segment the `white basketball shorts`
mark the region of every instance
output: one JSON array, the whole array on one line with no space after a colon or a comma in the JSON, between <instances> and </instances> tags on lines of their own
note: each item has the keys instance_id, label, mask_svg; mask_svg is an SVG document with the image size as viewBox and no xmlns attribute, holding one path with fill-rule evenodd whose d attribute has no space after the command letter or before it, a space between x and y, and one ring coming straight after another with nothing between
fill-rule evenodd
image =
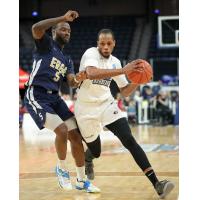
<instances>
[{"instance_id":1,"label":"white basketball shorts","mask_svg":"<svg viewBox=\"0 0 200 200\"><path fill-rule=\"evenodd\" d=\"M125 116L119 108L116 101L112 100L107 101L102 103L90 103L80 102L78 99L75 104L75 116L81 133L86 142L88 143L92 142L97 139L98 136L103 129L103 127L114 122L115 121Z\"/></svg>"}]
</instances>

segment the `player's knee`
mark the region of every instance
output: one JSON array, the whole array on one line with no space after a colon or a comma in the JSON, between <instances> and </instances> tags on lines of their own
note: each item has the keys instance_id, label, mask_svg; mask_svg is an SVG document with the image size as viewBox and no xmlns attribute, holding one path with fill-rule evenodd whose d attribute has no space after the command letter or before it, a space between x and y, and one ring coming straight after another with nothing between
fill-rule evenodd
<instances>
[{"instance_id":1,"label":"player's knee","mask_svg":"<svg viewBox=\"0 0 200 200\"><path fill-rule=\"evenodd\" d=\"M99 150L95 149L97 150L90 150L92 154L95 158L99 158L101 153L101 150L97 149Z\"/></svg>"},{"instance_id":2,"label":"player's knee","mask_svg":"<svg viewBox=\"0 0 200 200\"><path fill-rule=\"evenodd\" d=\"M67 135L68 131L66 126L64 125L58 127L53 131L56 133L57 137L58 138L63 140L67 140Z\"/></svg>"},{"instance_id":3,"label":"player's knee","mask_svg":"<svg viewBox=\"0 0 200 200\"><path fill-rule=\"evenodd\" d=\"M96 158L99 158L101 153L102 152L96 152L92 155Z\"/></svg>"},{"instance_id":4,"label":"player's knee","mask_svg":"<svg viewBox=\"0 0 200 200\"><path fill-rule=\"evenodd\" d=\"M83 144L82 143L82 139L79 133L77 132L79 131L70 131L68 135L68 138L71 143L75 145Z\"/></svg>"}]
</instances>

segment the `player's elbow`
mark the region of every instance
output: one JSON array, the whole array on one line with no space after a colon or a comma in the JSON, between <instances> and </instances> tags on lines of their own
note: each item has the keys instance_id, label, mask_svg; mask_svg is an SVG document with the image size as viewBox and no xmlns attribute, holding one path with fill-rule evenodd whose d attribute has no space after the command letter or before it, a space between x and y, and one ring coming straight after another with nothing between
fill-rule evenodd
<instances>
[{"instance_id":1,"label":"player's elbow","mask_svg":"<svg viewBox=\"0 0 200 200\"><path fill-rule=\"evenodd\" d=\"M35 24L33 24L31 30L32 30L32 34L33 33L37 32L39 28L38 27L37 23Z\"/></svg>"},{"instance_id":2,"label":"player's elbow","mask_svg":"<svg viewBox=\"0 0 200 200\"><path fill-rule=\"evenodd\" d=\"M91 80L93 80L95 77L92 71L87 68L86 71L86 77Z\"/></svg>"},{"instance_id":3,"label":"player's elbow","mask_svg":"<svg viewBox=\"0 0 200 200\"><path fill-rule=\"evenodd\" d=\"M38 23L37 23L33 25L31 29L32 30L32 34L35 39L39 39L42 38L43 34L44 36L44 30L42 30Z\"/></svg>"},{"instance_id":4,"label":"player's elbow","mask_svg":"<svg viewBox=\"0 0 200 200\"><path fill-rule=\"evenodd\" d=\"M95 78L95 76L89 73L85 73L87 74L87 78L90 80L96 79Z\"/></svg>"},{"instance_id":5,"label":"player's elbow","mask_svg":"<svg viewBox=\"0 0 200 200\"><path fill-rule=\"evenodd\" d=\"M124 97L126 97L130 96L130 93L126 92L121 92L121 95Z\"/></svg>"},{"instance_id":6,"label":"player's elbow","mask_svg":"<svg viewBox=\"0 0 200 200\"><path fill-rule=\"evenodd\" d=\"M127 90L127 86L126 86L122 88L120 88L120 92L123 97L127 97L130 96L131 93Z\"/></svg>"}]
</instances>

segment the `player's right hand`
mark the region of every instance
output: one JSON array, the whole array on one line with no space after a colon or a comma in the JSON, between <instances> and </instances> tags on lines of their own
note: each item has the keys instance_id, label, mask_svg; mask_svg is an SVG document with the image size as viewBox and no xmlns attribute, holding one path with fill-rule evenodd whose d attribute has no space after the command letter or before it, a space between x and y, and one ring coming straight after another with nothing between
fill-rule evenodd
<instances>
[{"instance_id":1,"label":"player's right hand","mask_svg":"<svg viewBox=\"0 0 200 200\"><path fill-rule=\"evenodd\" d=\"M69 10L69 12L68 10L64 16L65 21L69 21L70 22L74 21L74 18L75 20L78 16L79 18L79 15L77 11L75 11Z\"/></svg>"},{"instance_id":2,"label":"player's right hand","mask_svg":"<svg viewBox=\"0 0 200 200\"><path fill-rule=\"evenodd\" d=\"M143 65L141 65L142 61L142 59L139 59L135 60L131 62L124 66L123 71L126 75L135 71L140 72L144 71L143 70Z\"/></svg>"}]
</instances>

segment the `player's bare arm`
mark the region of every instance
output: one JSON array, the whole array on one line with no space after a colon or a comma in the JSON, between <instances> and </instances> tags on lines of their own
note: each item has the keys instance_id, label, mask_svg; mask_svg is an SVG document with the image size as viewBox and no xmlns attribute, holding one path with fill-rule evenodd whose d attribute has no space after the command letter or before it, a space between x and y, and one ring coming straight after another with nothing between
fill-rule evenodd
<instances>
[{"instance_id":1,"label":"player's bare arm","mask_svg":"<svg viewBox=\"0 0 200 200\"><path fill-rule=\"evenodd\" d=\"M124 68L120 69L100 69L95 67L89 66L86 68L86 72L87 78L91 80L96 79L96 80L99 79L108 78L116 76L123 74L127 74L132 72L133 71L138 71L142 70L143 66L139 65L141 61L140 59L133 61L127 64Z\"/></svg>"},{"instance_id":2,"label":"player's bare arm","mask_svg":"<svg viewBox=\"0 0 200 200\"><path fill-rule=\"evenodd\" d=\"M136 90L139 85L140 84L136 84L130 83L129 84L122 88L120 88L120 93L125 97L129 96Z\"/></svg>"},{"instance_id":3,"label":"player's bare arm","mask_svg":"<svg viewBox=\"0 0 200 200\"><path fill-rule=\"evenodd\" d=\"M73 20L79 16L78 12L70 10L68 11L62 16L54 18L50 18L50 19L43 20L37 23L32 26L32 34L34 39L41 39L43 35L44 35L46 30L47 30L51 27L61 22L70 22L75 21Z\"/></svg>"},{"instance_id":4,"label":"player's bare arm","mask_svg":"<svg viewBox=\"0 0 200 200\"><path fill-rule=\"evenodd\" d=\"M95 80L99 79L108 78L116 76L123 74L124 74L123 69L100 69L95 67L89 66L86 69L86 74L88 79L92 80L97 79Z\"/></svg>"},{"instance_id":5,"label":"player's bare arm","mask_svg":"<svg viewBox=\"0 0 200 200\"><path fill-rule=\"evenodd\" d=\"M74 87L78 87L83 80L87 79L86 74L86 72L84 71L82 71L76 74L77 75L70 73L72 74L69 74L67 75L67 79L69 86Z\"/></svg>"}]
</instances>

